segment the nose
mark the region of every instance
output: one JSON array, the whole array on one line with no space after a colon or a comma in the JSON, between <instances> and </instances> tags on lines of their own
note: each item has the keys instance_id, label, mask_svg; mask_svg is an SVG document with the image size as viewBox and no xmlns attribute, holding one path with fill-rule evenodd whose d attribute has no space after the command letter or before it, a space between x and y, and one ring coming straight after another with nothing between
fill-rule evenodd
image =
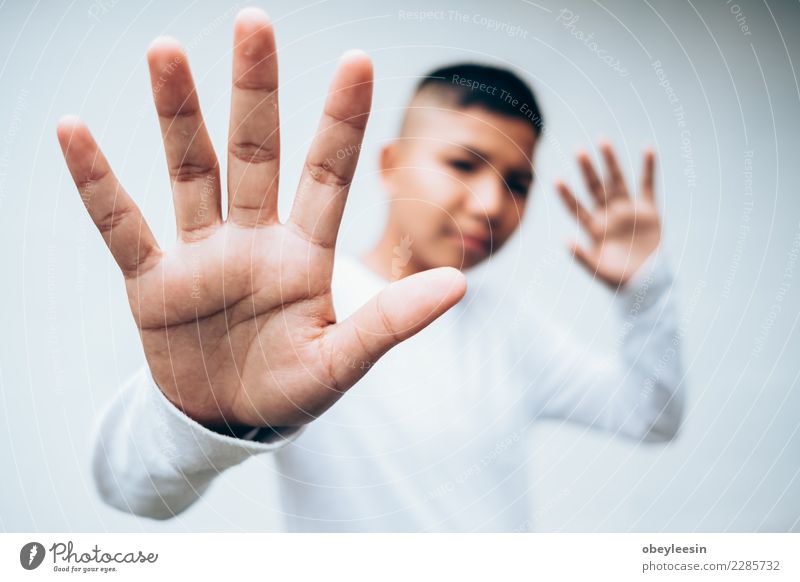
<instances>
[{"instance_id":1,"label":"nose","mask_svg":"<svg viewBox=\"0 0 800 582\"><path fill-rule=\"evenodd\" d=\"M500 217L503 210L504 204L507 194L507 188L501 177L494 175L486 175L479 180L475 181L470 198L470 210L473 214L491 222L496 222Z\"/></svg>"}]
</instances>

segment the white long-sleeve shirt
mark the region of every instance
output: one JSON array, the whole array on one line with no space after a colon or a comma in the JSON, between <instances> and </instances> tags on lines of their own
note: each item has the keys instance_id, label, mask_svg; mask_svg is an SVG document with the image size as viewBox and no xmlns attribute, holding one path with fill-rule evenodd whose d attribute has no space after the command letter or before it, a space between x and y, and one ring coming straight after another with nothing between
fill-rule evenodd
<instances>
[{"instance_id":1,"label":"white long-sleeve shirt","mask_svg":"<svg viewBox=\"0 0 800 582\"><path fill-rule=\"evenodd\" d=\"M620 322L620 344L605 350L588 349L556 323L541 316L525 296L513 296L515 285L471 285L464 299L426 329L390 351L331 409L303 429L237 438L212 432L184 415L161 394L145 365L123 388L99 419L92 462L94 479L101 497L114 507L143 516L167 519L195 502L224 470L260 453L275 455L283 511L289 531L518 531L526 529L531 505L526 469L527 451L525 432L538 418L558 418L579 422L639 440L656 441L672 439L679 426L683 410L682 368L677 316L671 292L672 274L660 248L613 298ZM332 285L335 311L341 321L387 284L355 258L337 256Z\"/></svg>"}]
</instances>

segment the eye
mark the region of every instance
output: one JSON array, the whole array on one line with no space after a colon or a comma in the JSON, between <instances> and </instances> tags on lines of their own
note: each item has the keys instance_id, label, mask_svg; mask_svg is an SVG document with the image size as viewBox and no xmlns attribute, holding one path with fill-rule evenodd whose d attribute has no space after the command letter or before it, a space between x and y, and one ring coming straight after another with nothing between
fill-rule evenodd
<instances>
[{"instance_id":1,"label":"eye","mask_svg":"<svg viewBox=\"0 0 800 582\"><path fill-rule=\"evenodd\" d=\"M475 170L475 166L474 162L468 160L462 159L454 159L449 161L449 165L453 168L459 171L465 172L469 172Z\"/></svg>"},{"instance_id":2,"label":"eye","mask_svg":"<svg viewBox=\"0 0 800 582\"><path fill-rule=\"evenodd\" d=\"M514 195L521 196L526 196L529 189L529 185L519 182L509 182L508 185L509 189Z\"/></svg>"}]
</instances>

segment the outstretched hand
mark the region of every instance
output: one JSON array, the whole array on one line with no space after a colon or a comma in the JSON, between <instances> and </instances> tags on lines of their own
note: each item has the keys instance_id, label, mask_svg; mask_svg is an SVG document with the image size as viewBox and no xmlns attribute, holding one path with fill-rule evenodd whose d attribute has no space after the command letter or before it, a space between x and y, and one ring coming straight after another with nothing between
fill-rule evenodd
<instances>
[{"instance_id":1,"label":"outstretched hand","mask_svg":"<svg viewBox=\"0 0 800 582\"><path fill-rule=\"evenodd\" d=\"M152 375L167 398L190 417L212 428L301 425L319 416L363 376L370 366L352 366L353 361L373 363L393 346L417 333L461 299L466 288L463 275L454 268L433 269L391 284L349 318L338 323L332 304L331 283L336 239L370 110L373 66L365 53L351 51L342 56L329 91L319 127L308 153L289 219L281 224L277 211L279 166L278 73L273 28L264 12L250 7L236 18L233 57L233 82L228 146L227 215L223 218L219 165L205 126L185 53L175 39L158 38L147 53L153 93L166 153L178 229L178 242L170 249L161 249L133 199L124 191L85 125L73 116L59 122L58 135L65 159L87 209L124 275L129 301Z\"/></svg>"},{"instance_id":2,"label":"outstretched hand","mask_svg":"<svg viewBox=\"0 0 800 582\"><path fill-rule=\"evenodd\" d=\"M573 241L569 242L570 249L577 260L593 275L615 288L624 286L660 244L661 230L659 215L654 196L654 180L655 156L653 151L646 150L640 196L632 197L629 192L612 147L607 143L602 143L601 149L607 168L607 179L602 182L586 152L579 153L578 160L589 191L594 201L594 208L590 211L580 202L564 182L557 182L556 187L564 203L588 235L590 243L588 249Z\"/></svg>"}]
</instances>

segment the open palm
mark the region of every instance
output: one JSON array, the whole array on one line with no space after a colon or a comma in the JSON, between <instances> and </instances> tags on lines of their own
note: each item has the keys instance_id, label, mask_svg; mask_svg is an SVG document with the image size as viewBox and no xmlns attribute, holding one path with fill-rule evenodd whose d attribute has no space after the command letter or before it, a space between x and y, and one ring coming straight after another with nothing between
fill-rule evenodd
<instances>
[{"instance_id":1,"label":"open palm","mask_svg":"<svg viewBox=\"0 0 800 582\"><path fill-rule=\"evenodd\" d=\"M241 11L235 25L232 102L228 145L227 216L223 219L219 165L204 124L185 53L176 41L164 37L154 42L148 52L152 86L170 173L179 239L173 248L162 251L136 205L120 186L85 125L72 116L62 119L57 132L67 164L88 210L125 277L127 293L152 375L168 399L192 418L219 431L255 426L296 426L310 421L328 408L371 367L351 365L354 360L372 363L395 345L424 328L464 296L464 275L452 268L433 269L391 284L347 320L338 323L330 294L336 240L369 113L372 89L372 67L367 55L352 50L342 57L327 98L319 128L311 145L289 219L281 224L277 212L279 164L278 80L274 33L265 13L253 8Z\"/></svg>"},{"instance_id":2,"label":"open palm","mask_svg":"<svg viewBox=\"0 0 800 582\"><path fill-rule=\"evenodd\" d=\"M575 241L570 243L571 250L579 262L593 275L612 287L624 286L660 244L661 228L659 215L654 196L654 178L655 158L652 150L645 153L644 169L640 196L632 197L629 193L612 147L607 143L603 143L601 149L607 168L608 176L605 182L601 180L587 154L583 152L579 154L578 161L588 188L595 203L593 211L588 210L578 200L566 184L558 182L556 186L565 204L588 235L591 244L587 250Z\"/></svg>"}]
</instances>

